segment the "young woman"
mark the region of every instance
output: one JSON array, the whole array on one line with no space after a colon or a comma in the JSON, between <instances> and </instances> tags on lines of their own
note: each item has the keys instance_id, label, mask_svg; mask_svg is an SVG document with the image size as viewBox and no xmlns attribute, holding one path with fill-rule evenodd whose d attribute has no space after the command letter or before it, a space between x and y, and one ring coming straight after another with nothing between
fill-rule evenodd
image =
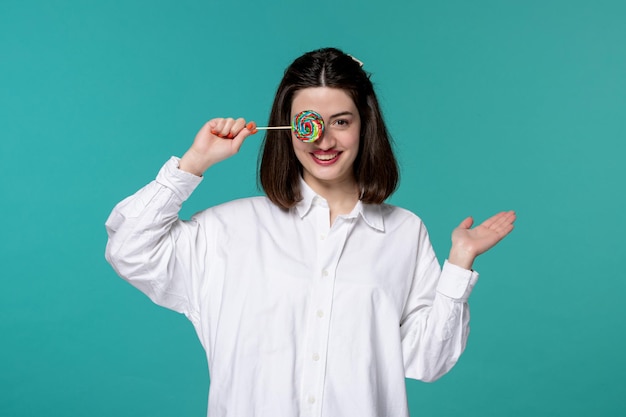
<instances>
[{"instance_id":1,"label":"young woman","mask_svg":"<svg viewBox=\"0 0 626 417\"><path fill-rule=\"evenodd\" d=\"M464 349L469 331L468 297L479 275L471 269L475 257L491 248L512 230L516 214L503 211L473 229L471 217L466 219L452 232L452 248L442 270L420 219L409 211L383 203L397 185L398 171L390 140L370 79L358 61L336 49L328 48L307 53L294 61L284 74L271 111L270 125L288 125L292 117L305 109L319 112L326 125L318 141L305 143L288 131L270 131L266 134L260 166L260 179L267 196L237 200L204 210L186 222L178 218L179 208L201 181L203 173L213 165L236 154L247 137L257 131L243 119L213 119L204 125L183 157L170 159L151 183L117 205L106 223L109 239L106 256L118 274L149 296L155 303L185 314L191 320L205 349L211 377L208 410L210 417L233 416L395 416L408 416L404 377L433 381L451 369Z\"/></svg>"}]
</instances>

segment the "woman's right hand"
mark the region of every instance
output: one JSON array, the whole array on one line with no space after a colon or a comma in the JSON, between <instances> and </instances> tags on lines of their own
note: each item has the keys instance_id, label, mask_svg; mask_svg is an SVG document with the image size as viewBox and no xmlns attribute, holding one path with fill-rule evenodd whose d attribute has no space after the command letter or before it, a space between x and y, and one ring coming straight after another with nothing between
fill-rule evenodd
<instances>
[{"instance_id":1,"label":"woman's right hand","mask_svg":"<svg viewBox=\"0 0 626 417\"><path fill-rule=\"evenodd\" d=\"M196 136L192 145L183 156L179 163L179 169L200 176L211 166L237 153L242 145L244 139L252 134L256 133L256 129L247 129L246 122L243 118L236 119L230 118L216 118L207 122L199 131Z\"/></svg>"}]
</instances>

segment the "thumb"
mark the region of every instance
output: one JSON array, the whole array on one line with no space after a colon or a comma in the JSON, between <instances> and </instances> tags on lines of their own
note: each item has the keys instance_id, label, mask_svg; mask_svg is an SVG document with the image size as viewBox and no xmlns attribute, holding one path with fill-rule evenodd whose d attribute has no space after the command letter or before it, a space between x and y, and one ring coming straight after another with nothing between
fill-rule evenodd
<instances>
[{"instance_id":1,"label":"thumb","mask_svg":"<svg viewBox=\"0 0 626 417\"><path fill-rule=\"evenodd\" d=\"M472 217L470 216L466 218L459 224L459 228L465 229L469 229L473 225L474 221Z\"/></svg>"},{"instance_id":2,"label":"thumb","mask_svg":"<svg viewBox=\"0 0 626 417\"><path fill-rule=\"evenodd\" d=\"M258 132L255 128L251 129L246 126L232 139L233 143L232 143L235 148L237 152L241 147L243 143L243 141L248 137Z\"/></svg>"}]
</instances>

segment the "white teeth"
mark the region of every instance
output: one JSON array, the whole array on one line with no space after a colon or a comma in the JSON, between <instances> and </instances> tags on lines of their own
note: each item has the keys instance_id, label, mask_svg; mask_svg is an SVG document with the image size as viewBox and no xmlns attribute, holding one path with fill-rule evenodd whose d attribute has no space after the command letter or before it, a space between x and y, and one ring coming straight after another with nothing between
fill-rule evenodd
<instances>
[{"instance_id":1,"label":"white teeth","mask_svg":"<svg viewBox=\"0 0 626 417\"><path fill-rule=\"evenodd\" d=\"M336 153L332 154L324 154L316 155L318 154L313 154L315 158L324 161L328 161L333 159L337 157L338 154Z\"/></svg>"}]
</instances>

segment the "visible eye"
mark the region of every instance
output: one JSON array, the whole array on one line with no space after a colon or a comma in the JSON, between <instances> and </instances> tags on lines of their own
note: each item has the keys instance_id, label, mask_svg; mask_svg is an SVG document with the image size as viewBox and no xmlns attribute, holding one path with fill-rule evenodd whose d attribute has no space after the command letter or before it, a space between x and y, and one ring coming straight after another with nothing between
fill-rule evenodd
<instances>
[{"instance_id":1,"label":"visible eye","mask_svg":"<svg viewBox=\"0 0 626 417\"><path fill-rule=\"evenodd\" d=\"M334 123L331 124L341 127L345 127L349 126L350 122L349 120L345 119L338 119L332 122Z\"/></svg>"}]
</instances>

